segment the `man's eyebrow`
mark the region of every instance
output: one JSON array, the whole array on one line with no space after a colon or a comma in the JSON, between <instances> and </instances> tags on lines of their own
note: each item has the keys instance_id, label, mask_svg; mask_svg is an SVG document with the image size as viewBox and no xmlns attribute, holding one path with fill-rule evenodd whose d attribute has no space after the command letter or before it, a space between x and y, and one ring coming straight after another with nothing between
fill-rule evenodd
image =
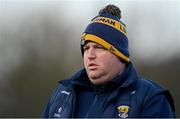
<instances>
[{"instance_id":1,"label":"man's eyebrow","mask_svg":"<svg viewBox=\"0 0 180 119\"><path fill-rule=\"evenodd\" d=\"M86 44L82 47L87 47L90 46Z\"/></svg>"}]
</instances>

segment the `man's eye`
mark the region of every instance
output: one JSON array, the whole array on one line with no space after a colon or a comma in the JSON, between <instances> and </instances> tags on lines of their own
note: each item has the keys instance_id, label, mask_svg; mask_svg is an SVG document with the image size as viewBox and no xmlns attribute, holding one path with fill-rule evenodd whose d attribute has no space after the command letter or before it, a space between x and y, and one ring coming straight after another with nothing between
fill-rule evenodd
<instances>
[{"instance_id":1,"label":"man's eye","mask_svg":"<svg viewBox=\"0 0 180 119\"><path fill-rule=\"evenodd\" d=\"M97 45L96 48L101 49L105 49L103 46Z\"/></svg>"},{"instance_id":2,"label":"man's eye","mask_svg":"<svg viewBox=\"0 0 180 119\"><path fill-rule=\"evenodd\" d=\"M89 47L85 46L87 47L83 47L84 52L85 51L89 49Z\"/></svg>"}]
</instances>

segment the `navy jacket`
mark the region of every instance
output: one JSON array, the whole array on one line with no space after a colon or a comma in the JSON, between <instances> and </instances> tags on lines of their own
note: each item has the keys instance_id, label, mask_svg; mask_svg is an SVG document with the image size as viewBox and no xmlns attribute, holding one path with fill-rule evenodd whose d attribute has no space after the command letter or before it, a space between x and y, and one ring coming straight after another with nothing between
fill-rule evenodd
<instances>
[{"instance_id":1,"label":"navy jacket","mask_svg":"<svg viewBox=\"0 0 180 119\"><path fill-rule=\"evenodd\" d=\"M175 112L174 103L169 91L164 89L155 83L153 81L138 77L133 65L129 63L125 71L120 75L119 75L105 85L101 86L95 86L91 84L87 76L85 69L83 69L78 72L73 76L65 80L61 81L58 86L53 92L51 97L47 105L42 114L43 119L44 118L103 118L139 118L137 117L152 118L156 117L159 118L170 118L175 117Z\"/></svg>"}]
</instances>

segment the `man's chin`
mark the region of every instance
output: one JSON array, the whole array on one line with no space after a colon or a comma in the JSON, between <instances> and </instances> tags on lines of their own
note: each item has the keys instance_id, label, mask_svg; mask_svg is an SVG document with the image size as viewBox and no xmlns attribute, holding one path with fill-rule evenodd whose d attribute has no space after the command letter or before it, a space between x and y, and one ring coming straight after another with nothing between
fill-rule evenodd
<instances>
[{"instance_id":1,"label":"man's chin","mask_svg":"<svg viewBox=\"0 0 180 119\"><path fill-rule=\"evenodd\" d=\"M97 80L98 78L98 76L96 75L89 75L89 78L93 80Z\"/></svg>"},{"instance_id":2,"label":"man's chin","mask_svg":"<svg viewBox=\"0 0 180 119\"><path fill-rule=\"evenodd\" d=\"M100 78L102 74L101 73L101 72L96 71L92 71L92 70L88 72L88 77L92 79L92 80L96 80Z\"/></svg>"},{"instance_id":3,"label":"man's chin","mask_svg":"<svg viewBox=\"0 0 180 119\"><path fill-rule=\"evenodd\" d=\"M91 79L93 78L91 78L89 79L92 84L97 85L102 85L103 83L104 82L100 80L102 79L96 78Z\"/></svg>"}]
</instances>

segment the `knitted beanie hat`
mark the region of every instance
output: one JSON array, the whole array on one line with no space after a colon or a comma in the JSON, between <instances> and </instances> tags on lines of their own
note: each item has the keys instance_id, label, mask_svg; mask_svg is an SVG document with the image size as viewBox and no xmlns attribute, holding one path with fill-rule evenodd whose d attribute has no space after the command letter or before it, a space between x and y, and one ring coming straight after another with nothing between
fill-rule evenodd
<instances>
[{"instance_id":1,"label":"knitted beanie hat","mask_svg":"<svg viewBox=\"0 0 180 119\"><path fill-rule=\"evenodd\" d=\"M82 56L84 53L83 46L85 45L87 41L91 41L97 43L101 45L124 61L129 62L129 56L128 41L126 29L126 25L120 20L121 16L121 12L118 7L117 7L113 5L109 5L107 6L101 10L99 12L98 16L97 16L91 20L91 22L87 27L83 33L81 39L81 48Z\"/></svg>"}]
</instances>

